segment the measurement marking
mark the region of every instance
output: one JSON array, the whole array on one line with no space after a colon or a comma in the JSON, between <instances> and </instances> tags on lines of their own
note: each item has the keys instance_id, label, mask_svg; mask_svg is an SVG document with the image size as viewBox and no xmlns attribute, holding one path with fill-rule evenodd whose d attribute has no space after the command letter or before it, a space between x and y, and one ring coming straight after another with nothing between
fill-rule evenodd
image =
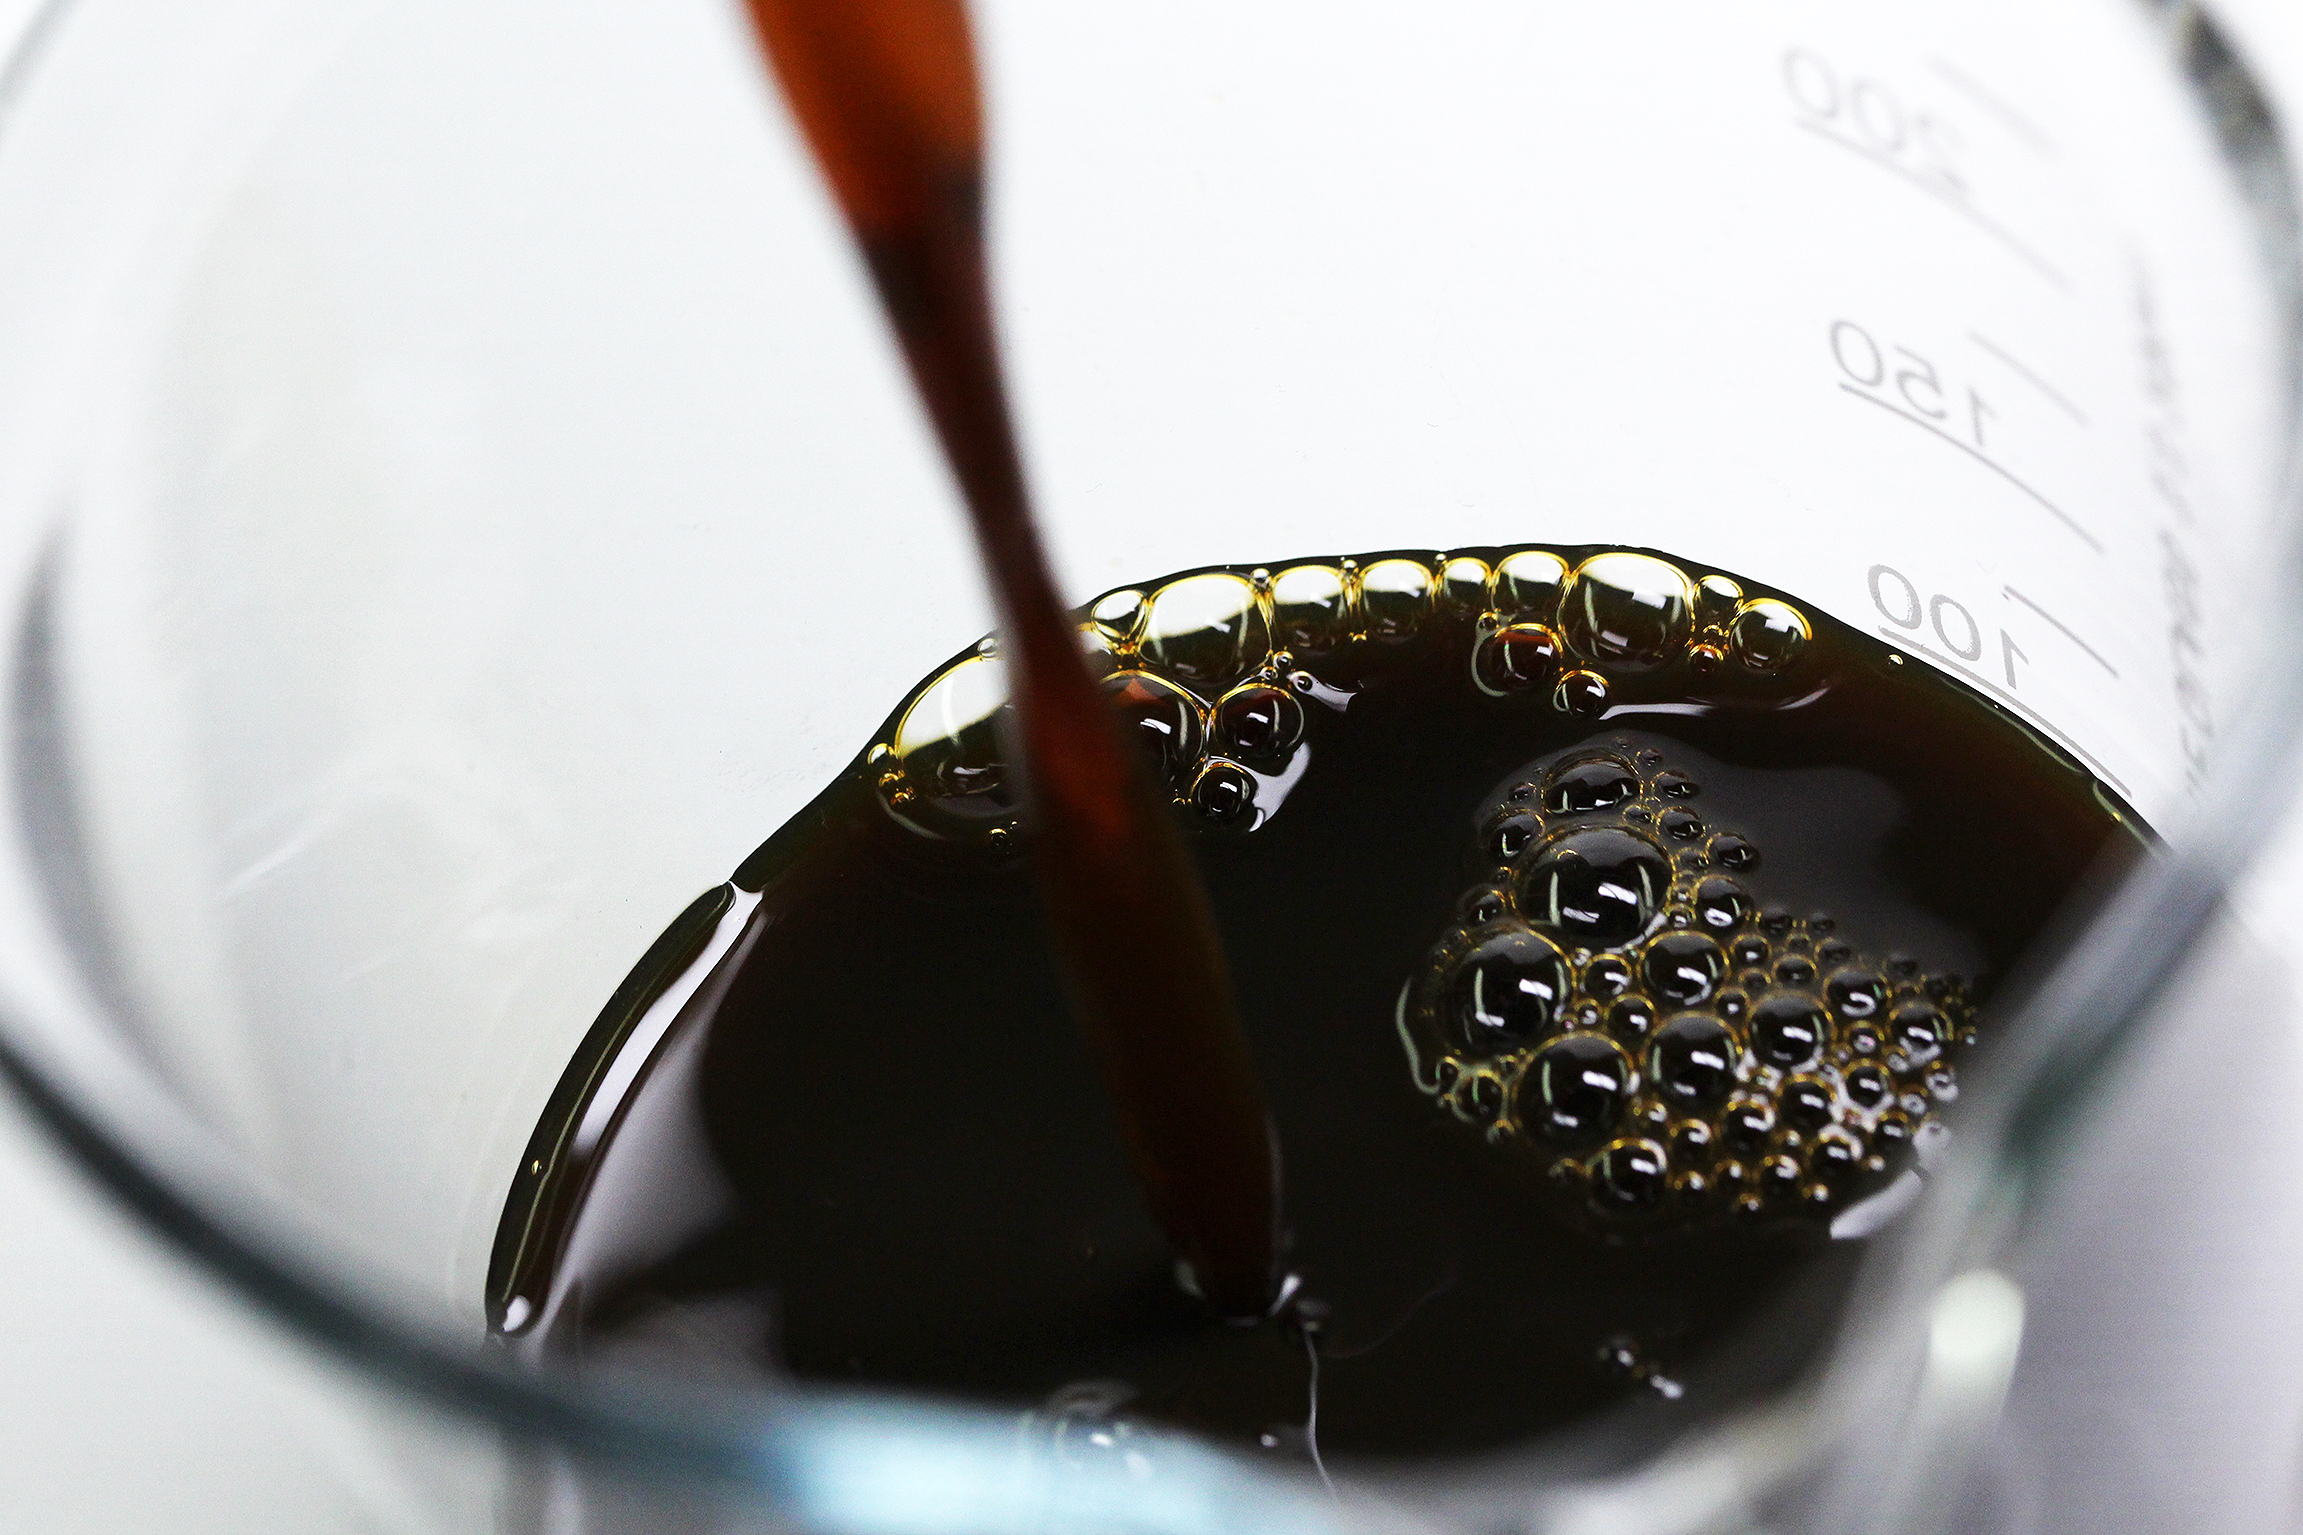
<instances>
[{"instance_id":1,"label":"measurement marking","mask_svg":"<svg viewBox=\"0 0 2303 1535\"><path fill-rule=\"evenodd\" d=\"M1969 444L1950 434L1934 423L1851 384L1841 383L1838 387L1843 391L1925 430L1994 472L2054 516L2099 555L2104 547L2095 536L2070 515L2012 472Z\"/></svg>"},{"instance_id":2,"label":"measurement marking","mask_svg":"<svg viewBox=\"0 0 2303 1535\"><path fill-rule=\"evenodd\" d=\"M1936 58L1929 61L1933 71L2042 155L2051 156L2056 152L2053 140L2005 100L1945 60Z\"/></svg>"},{"instance_id":3,"label":"measurement marking","mask_svg":"<svg viewBox=\"0 0 2303 1535\"><path fill-rule=\"evenodd\" d=\"M1929 179L1877 149L1844 136L1813 119L1794 118L1796 125L1824 140L1840 146L1895 173L1911 185L1934 196L1946 206L1962 214L2058 288L2068 291L2068 279L2028 244L1964 200L1950 188Z\"/></svg>"},{"instance_id":4,"label":"measurement marking","mask_svg":"<svg viewBox=\"0 0 2303 1535\"><path fill-rule=\"evenodd\" d=\"M2129 797L2127 786L2099 760L2017 698L2011 692L1960 662L1910 638L1907 633L1886 625L1879 625L1878 632L1899 647L1921 654L1998 696L2006 705L2082 760L2124 797Z\"/></svg>"},{"instance_id":5,"label":"measurement marking","mask_svg":"<svg viewBox=\"0 0 2303 1535\"><path fill-rule=\"evenodd\" d=\"M2115 681L2120 674L2113 665L2069 627L2049 613L2037 603L2011 586L2003 586L2003 594L2025 606L2048 623L2100 665Z\"/></svg>"},{"instance_id":6,"label":"measurement marking","mask_svg":"<svg viewBox=\"0 0 2303 1535\"><path fill-rule=\"evenodd\" d=\"M2034 386L2082 427L2090 425L2087 416L2067 398L2035 371L1978 332L1969 331L1970 340Z\"/></svg>"}]
</instances>

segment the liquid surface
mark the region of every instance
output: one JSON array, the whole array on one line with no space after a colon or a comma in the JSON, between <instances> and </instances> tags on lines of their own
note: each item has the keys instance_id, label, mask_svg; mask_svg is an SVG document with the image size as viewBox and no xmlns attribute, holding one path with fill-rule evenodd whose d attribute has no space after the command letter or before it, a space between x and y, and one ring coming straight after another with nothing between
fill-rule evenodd
<instances>
[{"instance_id":1,"label":"liquid surface","mask_svg":"<svg viewBox=\"0 0 2303 1535\"><path fill-rule=\"evenodd\" d=\"M2088 871L2141 845L2131 815L2087 774L1971 691L1753 583L1636 550L1509 548L1199 571L1107 595L1082 612L1082 639L1190 826L1278 1129L1288 1185L1286 1266L1301 1284L1288 1325L1223 1326L1184 1291L1133 1181L1092 1061L1064 1014L1002 745L1000 661L982 647L947 664L905 700L851 770L673 925L602 1014L545 1113L508 1204L491 1279L491 1319L524 1349L652 1359L716 1373L932 1390L1055 1413L1178 1423L1288 1456L1306 1453L1316 1370L1318 1447L1331 1457L1471 1452L1587 1421L1643 1416L1661 1432L1786 1379L1828 1335L1864 1233L1905 1203L1976 1048L1987 1063L1992 992ZM1114 922L1104 958L1148 971L1162 956Z\"/></svg>"}]
</instances>

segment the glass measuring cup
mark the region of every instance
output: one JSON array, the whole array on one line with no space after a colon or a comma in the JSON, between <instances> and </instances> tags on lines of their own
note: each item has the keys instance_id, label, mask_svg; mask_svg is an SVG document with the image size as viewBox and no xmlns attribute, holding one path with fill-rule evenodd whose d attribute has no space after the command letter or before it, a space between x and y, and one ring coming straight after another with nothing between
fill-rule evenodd
<instances>
[{"instance_id":1,"label":"glass measuring cup","mask_svg":"<svg viewBox=\"0 0 2303 1535\"><path fill-rule=\"evenodd\" d=\"M842 1430L888 1452L956 1444L1005 1465L968 1419L867 1420L680 1397L672 1427L605 1387L466 1373L495 1217L539 1105L587 1021L661 923L818 788L925 669L987 623L957 522L846 255L726 16L620 13L543 39L513 10L439 13L240 4L174 23L95 5L57 13L0 144L0 205L39 211L9 233L14 556L25 602L18 741L29 844L13 899L61 947L15 955L19 1059L185 1210L210 1212L304 1302L369 1284L329 1328L415 1315L411 1365L512 1412L764 1478L742 1447L809 1445L770 1480L820 1517L868 1487L804 1491ZM2285 610L2286 295L2260 250L2289 240L2266 144L2209 32L2113 7L2044 5L2024 14L1686 16L1667 46L1625 20L1465 11L1424 29L1345 23L1310 39L1282 17L989 15L1002 166L1000 239L1024 409L1059 549L1079 593L1202 562L1538 538L1648 544L1752 572L1970 681L2090 765L2170 837L2176 872L2240 863L2190 811L2214 767L2255 793L2263 770L2233 727L2284 721L2274 619ZM2112 1022L2163 968L2156 958L2099 987L2086 1021ZM2180 947L2164 905L2097 931ZM1396 112L1363 105L1371 59L1403 92ZM2071 37L2097 39L2085 79L2057 64ZM1544 1483L1516 1463L1481 1487Z\"/></svg>"}]
</instances>

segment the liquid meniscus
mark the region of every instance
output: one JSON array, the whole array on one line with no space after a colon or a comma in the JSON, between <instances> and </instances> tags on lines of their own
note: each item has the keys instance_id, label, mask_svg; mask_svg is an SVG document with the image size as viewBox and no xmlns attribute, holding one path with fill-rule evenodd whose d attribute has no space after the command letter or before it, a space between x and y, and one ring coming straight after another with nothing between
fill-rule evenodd
<instances>
[{"instance_id":1,"label":"liquid meniscus","mask_svg":"<svg viewBox=\"0 0 2303 1535\"><path fill-rule=\"evenodd\" d=\"M2007 973L2089 871L2132 857L2146 834L2120 800L2062 752L1966 686L1755 582L1642 550L1525 546L1210 568L1107 593L1079 613L1082 642L1194 838L1285 1157L1290 1325L1227 1327L1189 1297L1135 1186L1091 1057L1067 1020L1030 873L1030 833L1004 752L1001 660L987 644L961 653L912 691L850 768L660 938L604 1009L543 1114L507 1205L489 1283L492 1326L523 1349L645 1360L715 1373L950 1392L988 1402L1138 1417L1300 1456L1315 1368L1324 1454L1391 1458L1492 1448L1609 1415L1684 1424L1792 1377L1827 1334L1865 1236L1910 1200ZM1117 923L1099 962L1125 969L1163 961Z\"/></svg>"}]
</instances>

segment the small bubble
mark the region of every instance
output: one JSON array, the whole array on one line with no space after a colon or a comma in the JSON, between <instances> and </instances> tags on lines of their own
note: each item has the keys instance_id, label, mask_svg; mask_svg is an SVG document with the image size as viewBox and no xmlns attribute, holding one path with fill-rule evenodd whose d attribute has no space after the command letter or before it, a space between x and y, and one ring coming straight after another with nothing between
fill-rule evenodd
<instances>
[{"instance_id":1,"label":"small bubble","mask_svg":"<svg viewBox=\"0 0 2303 1535\"><path fill-rule=\"evenodd\" d=\"M1561 711L1580 718L1595 718L1604 711L1610 691L1605 679L1597 673L1586 670L1575 670L1562 676L1554 692L1554 705Z\"/></svg>"},{"instance_id":2,"label":"small bubble","mask_svg":"<svg viewBox=\"0 0 2303 1535\"><path fill-rule=\"evenodd\" d=\"M1869 1110L1875 1108L1887 1098L1889 1086L1885 1073L1876 1065L1859 1065L1847 1072L1843 1080L1848 1099L1862 1109Z\"/></svg>"},{"instance_id":3,"label":"small bubble","mask_svg":"<svg viewBox=\"0 0 2303 1535\"><path fill-rule=\"evenodd\" d=\"M1360 577L1360 605L1362 620L1368 637L1379 642L1405 640L1418 632L1430 610L1433 591L1433 573L1420 561L1395 558L1376 561L1365 568Z\"/></svg>"},{"instance_id":4,"label":"small bubble","mask_svg":"<svg viewBox=\"0 0 2303 1535\"><path fill-rule=\"evenodd\" d=\"M1736 1046L1733 1034L1712 1016L1689 1012L1671 1020L1656 1034L1647 1051L1648 1070L1658 1092L1671 1102L1699 1111L1720 1101L1732 1085Z\"/></svg>"},{"instance_id":5,"label":"small bubble","mask_svg":"<svg viewBox=\"0 0 2303 1535\"><path fill-rule=\"evenodd\" d=\"M1891 954L1886 963L1886 970L1888 975L1895 980L1906 981L1913 979L1918 973L1919 967L1917 960L1905 954Z\"/></svg>"},{"instance_id":6,"label":"small bubble","mask_svg":"<svg viewBox=\"0 0 2303 1535\"><path fill-rule=\"evenodd\" d=\"M1256 819L1256 781L1246 770L1230 762L1216 760L1210 762L1199 774L1192 787L1191 802L1198 814L1211 825L1244 829L1252 826Z\"/></svg>"},{"instance_id":7,"label":"small bubble","mask_svg":"<svg viewBox=\"0 0 2303 1535\"><path fill-rule=\"evenodd\" d=\"M1739 835L1728 833L1715 836L1709 844L1709 855L1712 862L1720 867L1741 872L1757 868L1759 861L1759 852L1755 845Z\"/></svg>"},{"instance_id":8,"label":"small bubble","mask_svg":"<svg viewBox=\"0 0 2303 1535\"><path fill-rule=\"evenodd\" d=\"M1813 1131L1831 1122L1834 1116L1834 1095L1828 1084L1815 1077L1799 1076L1786 1082L1779 1093L1779 1113L1785 1124L1804 1131Z\"/></svg>"},{"instance_id":9,"label":"small bubble","mask_svg":"<svg viewBox=\"0 0 2303 1535\"><path fill-rule=\"evenodd\" d=\"M1295 566L1281 572L1269 585L1274 645L1313 660L1332 652L1346 637L1348 590L1342 571L1332 565Z\"/></svg>"},{"instance_id":10,"label":"small bubble","mask_svg":"<svg viewBox=\"0 0 2303 1535\"><path fill-rule=\"evenodd\" d=\"M1666 836L1679 841L1689 841L1703 834L1705 828L1703 820L1692 811L1680 808L1665 811L1656 824Z\"/></svg>"},{"instance_id":11,"label":"small bubble","mask_svg":"<svg viewBox=\"0 0 2303 1535\"><path fill-rule=\"evenodd\" d=\"M1835 1126L1822 1131L1808 1155L1807 1164L1810 1174L1826 1183L1840 1180L1852 1174L1861 1166L1864 1156L1863 1146L1845 1130Z\"/></svg>"},{"instance_id":12,"label":"small bubble","mask_svg":"<svg viewBox=\"0 0 2303 1535\"><path fill-rule=\"evenodd\" d=\"M1123 645L1134 638L1146 607L1144 594L1140 590L1125 589L1109 593L1098 599L1089 610L1090 619Z\"/></svg>"},{"instance_id":13,"label":"small bubble","mask_svg":"<svg viewBox=\"0 0 2303 1535\"><path fill-rule=\"evenodd\" d=\"M1651 1210L1660 1200L1668 1181L1668 1158L1662 1147L1646 1139L1624 1139L1613 1143L1595 1157L1590 1170L1591 1199L1604 1213L1628 1217Z\"/></svg>"},{"instance_id":14,"label":"small bubble","mask_svg":"<svg viewBox=\"0 0 2303 1535\"><path fill-rule=\"evenodd\" d=\"M1636 671L1652 669L1677 656L1686 640L1696 594L1694 585L1678 567L1648 555L1614 551L1586 559L1570 576L1560 600L1560 633L1573 650L1590 661Z\"/></svg>"},{"instance_id":15,"label":"small bubble","mask_svg":"<svg viewBox=\"0 0 2303 1535\"><path fill-rule=\"evenodd\" d=\"M1853 951L1849 945L1840 940L1831 940L1816 946L1815 952L1818 963L1822 965L1831 965L1840 963L1851 957Z\"/></svg>"},{"instance_id":16,"label":"small bubble","mask_svg":"<svg viewBox=\"0 0 2303 1535\"><path fill-rule=\"evenodd\" d=\"M1496 1119L1502 1110L1505 1094L1501 1083L1493 1076L1482 1073L1465 1077L1459 1086L1455 1101L1459 1115L1475 1123L1488 1123Z\"/></svg>"},{"instance_id":17,"label":"small bubble","mask_svg":"<svg viewBox=\"0 0 2303 1535\"><path fill-rule=\"evenodd\" d=\"M1938 1067L1928 1075L1927 1084L1930 1093L1938 1102L1949 1103L1956 1100L1959 1090L1955 1075L1951 1067L1946 1065Z\"/></svg>"},{"instance_id":18,"label":"small bubble","mask_svg":"<svg viewBox=\"0 0 2303 1535\"><path fill-rule=\"evenodd\" d=\"M1654 782L1655 792L1662 797L1678 799L1691 798L1700 793L1700 786L1684 774L1677 772L1666 772L1658 775Z\"/></svg>"},{"instance_id":19,"label":"small bubble","mask_svg":"<svg viewBox=\"0 0 2303 1535\"><path fill-rule=\"evenodd\" d=\"M1635 1043L1652 1029L1655 1016L1653 1007L1642 998L1633 996L1620 999L1611 1008L1608 1015L1609 1028L1618 1036Z\"/></svg>"},{"instance_id":20,"label":"small bubble","mask_svg":"<svg viewBox=\"0 0 2303 1535\"><path fill-rule=\"evenodd\" d=\"M1931 1058L1941 1049L1943 1038L1940 1013L1933 1006L1918 1001L1899 1005L1889 1019L1891 1038L1912 1061L1924 1061Z\"/></svg>"},{"instance_id":21,"label":"small bubble","mask_svg":"<svg viewBox=\"0 0 2303 1535\"><path fill-rule=\"evenodd\" d=\"M1539 832L1541 824L1537 817L1525 812L1518 812L1505 816L1490 832L1489 847L1497 858L1507 861L1515 859L1532 844Z\"/></svg>"},{"instance_id":22,"label":"small bubble","mask_svg":"<svg viewBox=\"0 0 2303 1535\"><path fill-rule=\"evenodd\" d=\"M1506 904L1502 893L1491 888L1472 891L1460 904L1460 909L1466 921L1476 926L1499 920L1505 914Z\"/></svg>"},{"instance_id":23,"label":"small bubble","mask_svg":"<svg viewBox=\"0 0 2303 1535\"><path fill-rule=\"evenodd\" d=\"M1444 991L1443 1010L1459 1042L1476 1054L1496 1054L1519 1048L1548 1031L1567 988L1567 964L1556 947L1536 933L1511 931L1490 936L1472 947L1453 968Z\"/></svg>"},{"instance_id":24,"label":"small bubble","mask_svg":"<svg viewBox=\"0 0 2303 1535\"><path fill-rule=\"evenodd\" d=\"M1643 838L1612 827L1589 827L1560 834L1547 843L1529 868L1520 888L1519 908L1533 920L1594 946L1610 946L1628 941L1648 928L1669 885L1669 866L1660 849Z\"/></svg>"},{"instance_id":25,"label":"small bubble","mask_svg":"<svg viewBox=\"0 0 2303 1535\"><path fill-rule=\"evenodd\" d=\"M1568 566L1558 555L1540 550L1525 550L1505 557L1497 566L1493 584L1495 612L1506 620L1525 619L1548 624L1556 615L1559 599L1568 577Z\"/></svg>"},{"instance_id":26,"label":"small bubble","mask_svg":"<svg viewBox=\"0 0 2303 1535\"><path fill-rule=\"evenodd\" d=\"M1688 1119L1675 1124L1671 1133L1673 1155L1681 1162L1698 1165L1708 1162L1715 1146L1716 1136L1711 1126L1701 1119Z\"/></svg>"},{"instance_id":27,"label":"small bubble","mask_svg":"<svg viewBox=\"0 0 2303 1535\"><path fill-rule=\"evenodd\" d=\"M1741 885L1725 877L1714 876L1701 881L1696 888L1694 900L1697 915L1704 926L1717 930L1735 927L1750 910L1750 898Z\"/></svg>"},{"instance_id":28,"label":"small bubble","mask_svg":"<svg viewBox=\"0 0 2303 1535\"><path fill-rule=\"evenodd\" d=\"M1851 1021L1871 1018L1879 1012L1885 1001L1885 987L1879 979L1860 970L1842 970L1830 976L1825 993L1828 1005L1838 1017Z\"/></svg>"},{"instance_id":29,"label":"small bubble","mask_svg":"<svg viewBox=\"0 0 2303 1535\"><path fill-rule=\"evenodd\" d=\"M1782 670L1797 658L1812 636L1806 618L1788 605L1773 599L1762 598L1743 603L1730 627L1731 646L1741 664L1750 671L1764 673Z\"/></svg>"},{"instance_id":30,"label":"small bubble","mask_svg":"<svg viewBox=\"0 0 2303 1535\"><path fill-rule=\"evenodd\" d=\"M1631 801L1639 793L1639 783L1629 766L1611 756L1598 756L1567 763L1554 770L1547 780L1543 793L1543 807L1552 814L1581 814L1617 808Z\"/></svg>"},{"instance_id":31,"label":"small bubble","mask_svg":"<svg viewBox=\"0 0 2303 1535\"><path fill-rule=\"evenodd\" d=\"M1586 1145L1604 1138L1616 1122L1629 1096L1631 1073L1629 1061L1615 1044L1597 1034L1574 1034L1553 1040L1531 1059L1519 1082L1518 1118L1533 1133L1559 1146Z\"/></svg>"},{"instance_id":32,"label":"small bubble","mask_svg":"<svg viewBox=\"0 0 2303 1535\"><path fill-rule=\"evenodd\" d=\"M1733 962L1738 967L1761 968L1769 962L1770 948L1766 940L1756 935L1746 935L1736 940L1731 951Z\"/></svg>"},{"instance_id":33,"label":"small bubble","mask_svg":"<svg viewBox=\"0 0 2303 1535\"><path fill-rule=\"evenodd\" d=\"M1913 1129L1910 1121L1897 1111L1882 1116L1872 1129L1873 1141L1885 1152L1892 1153L1909 1144L1913 1136Z\"/></svg>"},{"instance_id":34,"label":"small bubble","mask_svg":"<svg viewBox=\"0 0 2303 1535\"><path fill-rule=\"evenodd\" d=\"M1917 1092L1907 1092L1898 1101L1899 1107L1908 1115L1915 1119L1923 1118L1928 1112L1929 1104L1925 1094Z\"/></svg>"},{"instance_id":35,"label":"small bubble","mask_svg":"<svg viewBox=\"0 0 2303 1535\"><path fill-rule=\"evenodd\" d=\"M1306 718L1301 705L1291 693L1260 682L1234 689L1220 700L1214 711L1215 733L1229 753L1249 761L1285 758L1302 738Z\"/></svg>"},{"instance_id":36,"label":"small bubble","mask_svg":"<svg viewBox=\"0 0 2303 1535\"><path fill-rule=\"evenodd\" d=\"M1815 980L1816 970L1812 962L1800 955L1787 955L1775 965L1775 977L1783 984L1793 986L1807 986Z\"/></svg>"},{"instance_id":37,"label":"small bubble","mask_svg":"<svg viewBox=\"0 0 2303 1535\"><path fill-rule=\"evenodd\" d=\"M1753 1006L1750 1030L1754 1052L1763 1062L1789 1071L1811 1065L1820 1053L1826 1025L1822 1010L1804 996L1790 994L1769 996Z\"/></svg>"},{"instance_id":38,"label":"small bubble","mask_svg":"<svg viewBox=\"0 0 2303 1535\"><path fill-rule=\"evenodd\" d=\"M1699 677L1708 677L1716 674L1725 662L1724 652L1717 646L1706 642L1693 645L1688 650L1688 663L1691 671Z\"/></svg>"},{"instance_id":39,"label":"small bubble","mask_svg":"<svg viewBox=\"0 0 2303 1535\"><path fill-rule=\"evenodd\" d=\"M1742 991L1728 990L1722 992L1713 1004L1720 1017L1731 1023L1741 1023L1748 1011L1748 999Z\"/></svg>"},{"instance_id":40,"label":"small bubble","mask_svg":"<svg viewBox=\"0 0 2303 1535\"><path fill-rule=\"evenodd\" d=\"M1762 1159L1756 1171L1756 1181L1762 1197L1779 1200L1797 1197L1805 1178L1804 1170L1794 1157L1777 1152Z\"/></svg>"},{"instance_id":41,"label":"small bubble","mask_svg":"<svg viewBox=\"0 0 2303 1535\"><path fill-rule=\"evenodd\" d=\"M1819 934L1832 932L1836 925L1835 920L1826 913L1816 912L1810 914L1806 921L1806 925L1811 932Z\"/></svg>"},{"instance_id":42,"label":"small bubble","mask_svg":"<svg viewBox=\"0 0 2303 1535\"><path fill-rule=\"evenodd\" d=\"M1523 802L1532 799L1535 793L1535 784L1528 782L1523 782L1512 787L1507 797L1513 803Z\"/></svg>"},{"instance_id":43,"label":"small bubble","mask_svg":"<svg viewBox=\"0 0 2303 1535\"><path fill-rule=\"evenodd\" d=\"M1540 690L1549 686L1558 674L1561 645L1551 630L1536 624L1512 624L1484 638L1473 654L1473 678L1481 689L1493 695Z\"/></svg>"},{"instance_id":44,"label":"small bubble","mask_svg":"<svg viewBox=\"0 0 2303 1535\"><path fill-rule=\"evenodd\" d=\"M1857 1056L1868 1056L1876 1054L1881 1049L1882 1041L1877 1031L1869 1027L1858 1027L1848 1034L1848 1046Z\"/></svg>"},{"instance_id":45,"label":"small bubble","mask_svg":"<svg viewBox=\"0 0 2303 1535\"><path fill-rule=\"evenodd\" d=\"M1591 959L1583 971L1582 982L1583 988L1589 995L1605 1000L1621 996L1633 984L1629 965L1622 958L1612 955L1602 955Z\"/></svg>"},{"instance_id":46,"label":"small bubble","mask_svg":"<svg viewBox=\"0 0 2303 1535\"><path fill-rule=\"evenodd\" d=\"M1644 951L1643 968L1649 988L1663 1001L1675 1007L1692 1007L1709 1000L1726 974L1726 958L1716 943L1704 934L1690 931L1668 933L1652 941Z\"/></svg>"},{"instance_id":47,"label":"small bubble","mask_svg":"<svg viewBox=\"0 0 2303 1535\"><path fill-rule=\"evenodd\" d=\"M1779 906L1771 906L1761 912L1760 923L1764 931L1770 935L1779 937L1789 931L1792 919L1788 911Z\"/></svg>"}]
</instances>

